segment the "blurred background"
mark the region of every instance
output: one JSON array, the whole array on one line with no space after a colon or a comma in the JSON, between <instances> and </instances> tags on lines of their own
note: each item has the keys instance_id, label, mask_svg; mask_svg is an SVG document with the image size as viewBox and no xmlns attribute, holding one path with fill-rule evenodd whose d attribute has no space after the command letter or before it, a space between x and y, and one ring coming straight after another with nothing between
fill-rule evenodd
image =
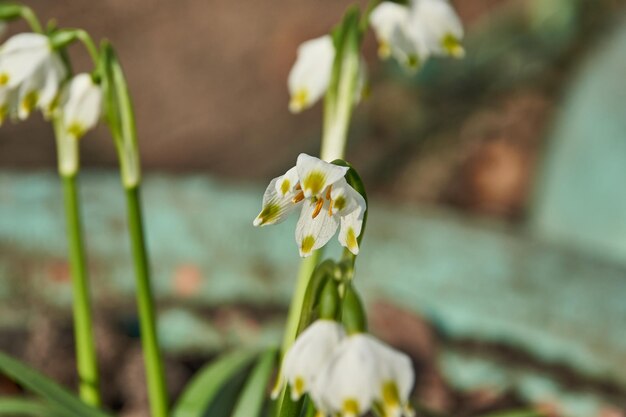
<instances>
[{"instance_id":1,"label":"blurred background","mask_svg":"<svg viewBox=\"0 0 626 417\"><path fill-rule=\"evenodd\" d=\"M626 416L626 193L622 193L626 171L626 2L617 0L455 0L454 5L467 28L465 60L433 59L415 76L406 75L394 62L379 62L372 32L366 36L364 52L369 69L370 97L356 108L346 157L362 174L371 199L371 216L357 274L370 307L372 331L412 356L418 375L416 398L444 415L477 416L506 408L537 407L554 416ZM320 145L321 105L294 117L287 110L286 80L300 42L329 32L351 1L333 0L264 2L121 0L91 2L27 2L44 21L55 18L60 26L85 28L95 39L108 38L118 50L134 97L145 177L144 202L160 312L160 329L173 396L206 360L234 346L278 342L298 263L292 223L258 230L251 227L268 180L283 173L301 152L316 154ZM69 282L54 141L50 127L38 115L21 124L7 124L0 129L0 347L69 385L75 384ZM107 405L126 417L147 415L123 202L112 141L102 127L82 139L82 194ZM88 57L78 46L70 51L77 70L89 69ZM0 378L0 395L20 389ZM24 24L14 23L9 31L25 30Z\"/></svg>"}]
</instances>

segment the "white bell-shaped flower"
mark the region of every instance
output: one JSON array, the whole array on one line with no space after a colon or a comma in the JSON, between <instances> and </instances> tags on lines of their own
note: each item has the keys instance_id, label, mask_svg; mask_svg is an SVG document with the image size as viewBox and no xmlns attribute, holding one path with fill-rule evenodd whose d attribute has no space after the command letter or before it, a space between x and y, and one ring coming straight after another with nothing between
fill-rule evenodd
<instances>
[{"instance_id":1,"label":"white bell-shaped flower","mask_svg":"<svg viewBox=\"0 0 626 417\"><path fill-rule=\"evenodd\" d=\"M297 113L314 105L325 93L328 87L331 76L333 63L335 56L335 49L330 34L304 42L300 45L297 52L297 58L295 63L289 74L288 81L288 87L290 95L290 99L289 108L291 112Z\"/></svg>"},{"instance_id":2,"label":"white bell-shaped flower","mask_svg":"<svg viewBox=\"0 0 626 417\"><path fill-rule=\"evenodd\" d=\"M300 334L292 346L285 355L282 366L281 375L281 380L274 390L272 396L276 397L286 382L291 386L291 396L294 401L298 400L302 395L310 391L321 368L329 359L345 335L343 328L340 324L332 320L321 319L314 322Z\"/></svg>"},{"instance_id":3,"label":"white bell-shaped flower","mask_svg":"<svg viewBox=\"0 0 626 417\"><path fill-rule=\"evenodd\" d=\"M315 250L325 245L333 236L341 223L340 243L355 254L359 251L357 239L361 231L363 216L367 208L364 198L346 182L344 177L349 168L329 163L303 153L298 156L296 166L292 168L284 175L273 179L265 191L262 210L253 222L254 226L263 226L282 222L294 210L302 204L302 208L295 233L300 255L304 257L308 256Z\"/></svg>"},{"instance_id":4,"label":"white bell-shaped flower","mask_svg":"<svg viewBox=\"0 0 626 417\"><path fill-rule=\"evenodd\" d=\"M419 37L423 39L429 52L435 55L446 55L458 58L464 57L465 53L464 49L461 43L464 33L463 26L458 16L450 3L446 0L415 0L412 7L410 19L412 23L409 27L409 32L415 37Z\"/></svg>"},{"instance_id":5,"label":"white bell-shaped flower","mask_svg":"<svg viewBox=\"0 0 626 417\"><path fill-rule=\"evenodd\" d=\"M48 38L44 35L33 33L24 33L13 36L0 47L0 89L5 90L0 96L0 105L3 114L16 113L20 119L25 119L36 108L41 108L45 115L49 115L57 97L60 85L66 76L66 68L58 54L53 50Z\"/></svg>"},{"instance_id":6,"label":"white bell-shaped flower","mask_svg":"<svg viewBox=\"0 0 626 417\"><path fill-rule=\"evenodd\" d=\"M85 133L96 125L101 115L102 105L102 91L99 85L94 82L92 76L86 73L82 73L73 77L65 88L61 101L60 110L64 129L66 134L76 139L81 138Z\"/></svg>"},{"instance_id":7,"label":"white bell-shaped flower","mask_svg":"<svg viewBox=\"0 0 626 417\"><path fill-rule=\"evenodd\" d=\"M381 407L386 417L412 416L413 413L409 406L408 401L414 380L414 374L411 362L408 356L393 349L367 334L358 333L346 337L339 345L328 362L319 372L311 391L311 396L317 408L322 415L339 415L343 417L356 417L365 414L375 405Z\"/></svg>"}]
</instances>

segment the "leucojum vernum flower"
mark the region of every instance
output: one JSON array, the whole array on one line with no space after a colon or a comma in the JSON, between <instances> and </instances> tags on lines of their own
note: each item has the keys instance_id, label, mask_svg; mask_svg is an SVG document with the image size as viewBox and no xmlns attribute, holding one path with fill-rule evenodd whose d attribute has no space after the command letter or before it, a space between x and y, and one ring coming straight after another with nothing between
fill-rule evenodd
<instances>
[{"instance_id":1,"label":"leucojum vernum flower","mask_svg":"<svg viewBox=\"0 0 626 417\"><path fill-rule=\"evenodd\" d=\"M270 182L263 196L262 209L252 223L259 227L281 223L294 211L300 211L294 236L302 261L287 320L278 377L272 396L276 401L271 417L297 417L304 415L322 417L358 417L371 412L378 417L412 417L411 393L415 378L410 358L367 333L367 316L356 288L356 260L361 251L369 207L364 184L355 168L344 160L350 120L355 106L363 99L366 88L366 63L360 50L366 31L371 26L379 43L379 56L384 59L391 57L412 73L434 56L463 57L463 28L448 0L409 0L402 3L373 0L363 14L357 6L348 9L342 22L329 33L301 44L287 82L290 95L289 108L294 114L309 108L324 97L324 116L321 159L301 152L294 166ZM126 192L129 228L139 308L139 318L151 412L154 417L205 415L213 399L200 398L205 389L195 384L214 383L216 378L195 378L176 405L170 409L158 339L139 194L141 174L133 108L124 73L111 44L104 40L99 49L88 34L80 29L63 29L50 22L45 30L29 7L0 2L0 22L24 18L34 32L13 35L0 48L0 120L24 120L37 108L54 126L65 207L73 292L75 337L80 400L58 387L48 392L63 393L59 407L69 407L70 415L100 415L99 379L91 314L87 268L80 217L80 201L76 181L79 169L79 141L102 117L107 123L118 154L122 183ZM263 397L277 356L272 348L258 362L232 414L238 417L264 417ZM83 44L93 61L94 71L74 74L66 47L77 40ZM320 261L325 244L338 232L338 241L344 248L340 258ZM214 374L226 374L225 368L236 368L231 362ZM215 384L207 395L220 391ZM52 393L45 398L53 404L55 397ZM22 383L37 373L30 371Z\"/></svg>"}]
</instances>

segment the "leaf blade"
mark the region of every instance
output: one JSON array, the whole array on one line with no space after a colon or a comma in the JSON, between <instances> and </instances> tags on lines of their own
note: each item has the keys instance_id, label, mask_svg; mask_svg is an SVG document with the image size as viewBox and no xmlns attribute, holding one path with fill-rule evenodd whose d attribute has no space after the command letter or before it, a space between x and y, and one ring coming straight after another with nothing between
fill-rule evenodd
<instances>
[{"instance_id":1,"label":"leaf blade","mask_svg":"<svg viewBox=\"0 0 626 417\"><path fill-rule=\"evenodd\" d=\"M235 410L231 417L256 417L260 416L266 394L266 388L274 366L277 360L277 349L273 348L266 351L261 356L254 368L244 387L243 392L239 398Z\"/></svg>"}]
</instances>

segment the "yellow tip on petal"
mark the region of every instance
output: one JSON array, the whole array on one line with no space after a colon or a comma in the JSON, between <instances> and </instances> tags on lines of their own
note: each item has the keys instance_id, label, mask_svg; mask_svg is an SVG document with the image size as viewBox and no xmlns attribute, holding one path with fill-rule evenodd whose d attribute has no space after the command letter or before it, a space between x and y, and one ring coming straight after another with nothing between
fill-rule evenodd
<instances>
[{"instance_id":1,"label":"yellow tip on petal","mask_svg":"<svg viewBox=\"0 0 626 417\"><path fill-rule=\"evenodd\" d=\"M29 115L36 106L38 102L39 98L38 92L34 91L30 91L32 92L27 93L22 100L21 104L21 108L25 115Z\"/></svg>"},{"instance_id":2,"label":"yellow tip on petal","mask_svg":"<svg viewBox=\"0 0 626 417\"><path fill-rule=\"evenodd\" d=\"M309 92L305 89L300 89L293 94L290 101L289 106L289 110L293 113L298 113L305 109L309 104Z\"/></svg>"},{"instance_id":3,"label":"yellow tip on petal","mask_svg":"<svg viewBox=\"0 0 626 417\"><path fill-rule=\"evenodd\" d=\"M379 43L378 50L378 54L379 58L385 60L389 58L391 54L391 49L388 42L384 41L380 41Z\"/></svg>"},{"instance_id":4,"label":"yellow tip on petal","mask_svg":"<svg viewBox=\"0 0 626 417\"><path fill-rule=\"evenodd\" d=\"M81 138L86 132L86 130L83 126L83 125L78 122L72 122L67 128L67 133L77 139Z\"/></svg>"},{"instance_id":5,"label":"yellow tip on petal","mask_svg":"<svg viewBox=\"0 0 626 417\"><path fill-rule=\"evenodd\" d=\"M4 86L8 84L10 78L8 74L6 73L0 73L0 86Z\"/></svg>"},{"instance_id":6,"label":"yellow tip on petal","mask_svg":"<svg viewBox=\"0 0 626 417\"><path fill-rule=\"evenodd\" d=\"M358 242L355 233L354 229L351 227L349 227L347 232L346 241L347 246L350 251L354 254L358 254L359 249L358 246Z\"/></svg>"},{"instance_id":7,"label":"yellow tip on petal","mask_svg":"<svg viewBox=\"0 0 626 417\"><path fill-rule=\"evenodd\" d=\"M296 377L292 386L291 394L292 400L296 401L304 394L305 388L305 383L302 377Z\"/></svg>"},{"instance_id":8,"label":"yellow tip on petal","mask_svg":"<svg viewBox=\"0 0 626 417\"><path fill-rule=\"evenodd\" d=\"M284 179L281 184L280 190L283 196L287 194L287 193L290 189L290 182L288 179Z\"/></svg>"},{"instance_id":9,"label":"yellow tip on petal","mask_svg":"<svg viewBox=\"0 0 626 417\"><path fill-rule=\"evenodd\" d=\"M443 49L451 56L457 58L463 58L465 55L465 51L458 38L451 34L447 34L441 41Z\"/></svg>"},{"instance_id":10,"label":"yellow tip on petal","mask_svg":"<svg viewBox=\"0 0 626 417\"><path fill-rule=\"evenodd\" d=\"M308 255L311 251L315 243L315 238L311 235L305 237L302 241L301 246L301 253L304 255Z\"/></svg>"},{"instance_id":11,"label":"yellow tip on petal","mask_svg":"<svg viewBox=\"0 0 626 417\"><path fill-rule=\"evenodd\" d=\"M341 413L343 417L355 417L359 415L359 405L357 399L353 399L349 398L351 399L346 399L343 404L342 411L342 413Z\"/></svg>"},{"instance_id":12,"label":"yellow tip on petal","mask_svg":"<svg viewBox=\"0 0 626 417\"><path fill-rule=\"evenodd\" d=\"M304 179L302 182L302 186L303 190L307 195L316 196L320 194L323 190L326 181L326 177L324 173L320 171L311 171Z\"/></svg>"},{"instance_id":13,"label":"yellow tip on petal","mask_svg":"<svg viewBox=\"0 0 626 417\"><path fill-rule=\"evenodd\" d=\"M276 220L280 212L280 206L273 204L266 205L255 219L253 223L254 226L263 226L271 223Z\"/></svg>"}]
</instances>

